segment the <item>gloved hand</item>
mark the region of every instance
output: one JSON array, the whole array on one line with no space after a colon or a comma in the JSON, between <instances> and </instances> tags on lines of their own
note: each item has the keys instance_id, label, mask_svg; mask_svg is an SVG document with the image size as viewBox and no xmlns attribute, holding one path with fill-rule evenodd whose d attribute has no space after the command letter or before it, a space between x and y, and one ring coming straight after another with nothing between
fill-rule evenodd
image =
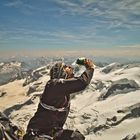
<instances>
[{"instance_id":1,"label":"gloved hand","mask_svg":"<svg viewBox=\"0 0 140 140\"><path fill-rule=\"evenodd\" d=\"M89 68L94 68L94 65L92 61L93 60L87 59L84 60L85 67L91 69Z\"/></svg>"},{"instance_id":2,"label":"gloved hand","mask_svg":"<svg viewBox=\"0 0 140 140\"><path fill-rule=\"evenodd\" d=\"M76 64L85 66L87 68L94 68L94 64L93 64L92 60L82 57L80 59L79 57L76 61Z\"/></svg>"}]
</instances>

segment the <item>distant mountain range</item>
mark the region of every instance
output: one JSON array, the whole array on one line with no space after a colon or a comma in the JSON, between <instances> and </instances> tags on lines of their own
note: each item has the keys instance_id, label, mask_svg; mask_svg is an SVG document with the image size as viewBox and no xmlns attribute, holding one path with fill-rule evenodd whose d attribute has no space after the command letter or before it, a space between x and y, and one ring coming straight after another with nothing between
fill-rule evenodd
<instances>
[{"instance_id":1,"label":"distant mountain range","mask_svg":"<svg viewBox=\"0 0 140 140\"><path fill-rule=\"evenodd\" d=\"M25 78L26 75L35 69L36 69L43 66L48 66L48 67L54 63L58 61L63 61L67 64L70 65L78 58L74 57L11 57L9 58L1 58L0 61L0 85L7 83L16 79L21 79ZM109 62L115 60L113 59L105 58L100 58L89 56L89 58L90 58L94 61L95 65L102 67L103 67L109 64ZM117 63L121 65L122 65L130 63L137 63L140 61L136 61L134 62L133 60L129 61L124 60L120 63ZM101 61L99 60L101 59Z\"/></svg>"}]
</instances>

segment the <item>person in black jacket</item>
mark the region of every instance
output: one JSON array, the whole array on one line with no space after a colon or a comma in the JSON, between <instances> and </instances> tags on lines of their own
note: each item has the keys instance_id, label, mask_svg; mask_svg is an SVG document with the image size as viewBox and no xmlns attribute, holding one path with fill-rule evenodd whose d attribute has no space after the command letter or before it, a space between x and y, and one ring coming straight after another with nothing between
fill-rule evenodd
<instances>
[{"instance_id":1,"label":"person in black jacket","mask_svg":"<svg viewBox=\"0 0 140 140\"><path fill-rule=\"evenodd\" d=\"M84 140L85 138L80 132L76 130L76 131L65 129L63 129L63 126L68 116L70 108L70 94L84 90L90 82L92 78L94 70L94 65L92 61L88 59L84 59L84 65L87 69L82 73L80 77L74 77L73 71L72 67L64 65L63 63L57 63L51 68L50 73L50 79L47 83L45 87L45 89L40 99L40 100L37 111L36 112L29 122L28 126L27 127L27 131L25 135L24 136L23 140L44 140L45 138L49 140Z\"/></svg>"}]
</instances>

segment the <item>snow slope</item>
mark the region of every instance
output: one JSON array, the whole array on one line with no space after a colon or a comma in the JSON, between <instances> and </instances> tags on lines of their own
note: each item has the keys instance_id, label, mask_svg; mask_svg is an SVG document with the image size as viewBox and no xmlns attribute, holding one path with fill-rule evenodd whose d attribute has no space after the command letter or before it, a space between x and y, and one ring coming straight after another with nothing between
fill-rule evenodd
<instances>
[{"instance_id":1,"label":"snow slope","mask_svg":"<svg viewBox=\"0 0 140 140\"><path fill-rule=\"evenodd\" d=\"M86 140L115 140L132 139L127 135L132 135L137 136L138 132L140 132L140 83L140 64L120 65L116 62L105 67L96 67L94 75L90 85L83 91L81 93L74 96L71 101L71 110L69 116L65 125L65 128L74 129L78 129L86 136ZM0 86L0 102L0 109L10 117L13 122L25 129L27 125L29 120L37 109L37 105L39 101L39 97L43 90L46 83L49 79L48 71L45 73L43 68L43 74L33 81L24 86L23 85L26 79L16 80L7 84ZM101 97L106 94L110 91L110 95L105 98ZM34 87L33 88L32 92L29 92L30 87ZM131 84L132 80L136 84ZM122 81L124 82L118 82L118 80ZM115 84L115 88L113 87Z\"/></svg>"}]
</instances>

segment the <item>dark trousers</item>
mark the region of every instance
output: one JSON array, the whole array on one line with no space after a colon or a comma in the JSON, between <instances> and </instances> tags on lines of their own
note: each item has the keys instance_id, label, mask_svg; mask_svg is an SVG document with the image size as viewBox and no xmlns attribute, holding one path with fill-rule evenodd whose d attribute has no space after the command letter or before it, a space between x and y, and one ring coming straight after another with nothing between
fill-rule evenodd
<instances>
[{"instance_id":1,"label":"dark trousers","mask_svg":"<svg viewBox=\"0 0 140 140\"><path fill-rule=\"evenodd\" d=\"M54 140L85 140L85 138L79 131L67 130L63 130L63 133L62 131L61 135L58 136L53 139ZM25 137L24 135L23 140L51 140L49 139L41 138L38 136L37 135L25 134Z\"/></svg>"}]
</instances>

